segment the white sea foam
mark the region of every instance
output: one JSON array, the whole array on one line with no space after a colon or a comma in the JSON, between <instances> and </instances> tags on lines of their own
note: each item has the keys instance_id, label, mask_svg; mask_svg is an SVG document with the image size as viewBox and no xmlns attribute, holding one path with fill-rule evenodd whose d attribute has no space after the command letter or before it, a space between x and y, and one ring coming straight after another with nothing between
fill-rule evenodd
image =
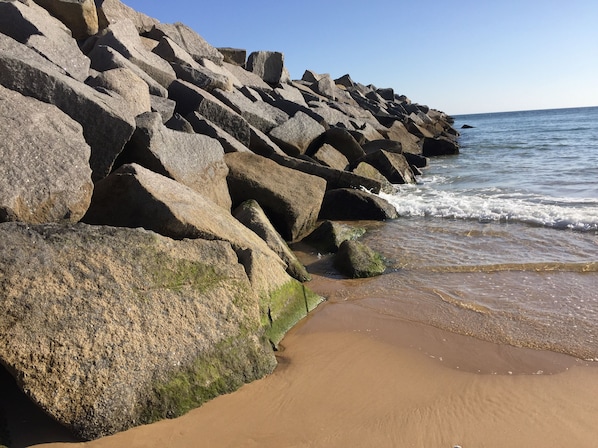
<instances>
[{"instance_id":1,"label":"white sea foam","mask_svg":"<svg viewBox=\"0 0 598 448\"><path fill-rule=\"evenodd\" d=\"M583 231L598 231L598 202L593 199L552 198L535 194L527 194L516 192L508 193L496 188L489 188L478 190L445 190L434 188L440 182L438 178L419 185L397 185L395 194L383 194L381 195L395 206L400 216L420 216L459 219L473 219L482 222L520 222L547 227Z\"/></svg>"}]
</instances>

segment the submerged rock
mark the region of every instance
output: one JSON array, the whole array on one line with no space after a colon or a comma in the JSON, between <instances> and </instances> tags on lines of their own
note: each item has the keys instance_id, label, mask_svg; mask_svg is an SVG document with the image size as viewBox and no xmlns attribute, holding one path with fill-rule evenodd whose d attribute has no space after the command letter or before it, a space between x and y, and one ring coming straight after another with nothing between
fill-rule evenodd
<instances>
[{"instance_id":1,"label":"submerged rock","mask_svg":"<svg viewBox=\"0 0 598 448\"><path fill-rule=\"evenodd\" d=\"M383 274L386 268L382 256L361 242L352 240L345 240L340 246L338 251L335 256L334 263L341 273L351 278L365 278L372 277Z\"/></svg>"}]
</instances>

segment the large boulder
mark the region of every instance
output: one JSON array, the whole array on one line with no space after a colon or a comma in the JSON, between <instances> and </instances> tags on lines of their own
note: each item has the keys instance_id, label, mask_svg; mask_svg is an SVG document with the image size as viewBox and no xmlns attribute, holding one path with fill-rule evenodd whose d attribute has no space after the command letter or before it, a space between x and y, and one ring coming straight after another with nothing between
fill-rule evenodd
<instances>
[{"instance_id":1,"label":"large boulder","mask_svg":"<svg viewBox=\"0 0 598 448\"><path fill-rule=\"evenodd\" d=\"M233 152L249 152L249 149L235 138L214 123L204 117L197 112L194 112L184 117L196 133L207 135L219 141L226 153Z\"/></svg>"},{"instance_id":2,"label":"large boulder","mask_svg":"<svg viewBox=\"0 0 598 448\"><path fill-rule=\"evenodd\" d=\"M393 186L385 176L377 169L368 163L366 162L361 162L351 171L356 175L360 176L379 182L381 186L380 191L385 192L383 193L391 194L395 192L395 190Z\"/></svg>"},{"instance_id":3,"label":"large boulder","mask_svg":"<svg viewBox=\"0 0 598 448\"><path fill-rule=\"evenodd\" d=\"M284 56L281 52L265 51L258 51L256 52L252 52L247 59L246 68L249 71L256 74L268 84L275 85L290 80L284 66Z\"/></svg>"},{"instance_id":4,"label":"large boulder","mask_svg":"<svg viewBox=\"0 0 598 448\"><path fill-rule=\"evenodd\" d=\"M445 155L454 155L459 153L459 147L457 143L453 140L446 138L425 138L423 144L423 148L422 152L424 157L431 157Z\"/></svg>"},{"instance_id":5,"label":"large boulder","mask_svg":"<svg viewBox=\"0 0 598 448\"><path fill-rule=\"evenodd\" d=\"M313 159L325 166L339 170L346 170L349 166L349 162L347 158L340 152L332 146L326 143L320 147L312 156Z\"/></svg>"},{"instance_id":6,"label":"large boulder","mask_svg":"<svg viewBox=\"0 0 598 448\"><path fill-rule=\"evenodd\" d=\"M228 190L226 177L228 173L228 169L224 159L224 151L221 144L217 140L206 135L185 133L168 129L163 125L161 116L157 113L145 113L136 118L137 128L121 156L121 160L126 163L135 162L155 172L169 177L191 188L225 209L230 210L232 203Z\"/></svg>"},{"instance_id":7,"label":"large boulder","mask_svg":"<svg viewBox=\"0 0 598 448\"><path fill-rule=\"evenodd\" d=\"M195 61L199 62L203 59L208 59L220 65L223 63L224 57L218 50L207 42L197 33L185 24L177 22L173 24L167 24L159 23L154 25L151 31L147 33L148 37L159 41L162 37L166 36L187 52Z\"/></svg>"},{"instance_id":8,"label":"large boulder","mask_svg":"<svg viewBox=\"0 0 598 448\"><path fill-rule=\"evenodd\" d=\"M311 142L327 130L319 123L304 112L299 111L290 119L284 123L276 127L270 131L269 136L289 155L294 156L305 153Z\"/></svg>"},{"instance_id":9,"label":"large boulder","mask_svg":"<svg viewBox=\"0 0 598 448\"><path fill-rule=\"evenodd\" d=\"M317 146L323 144L329 144L345 156L352 165L354 163L366 155L363 149L353 136L347 129L336 127L331 127L315 141L313 146ZM308 155L312 152L308 149Z\"/></svg>"},{"instance_id":10,"label":"large boulder","mask_svg":"<svg viewBox=\"0 0 598 448\"><path fill-rule=\"evenodd\" d=\"M157 20L137 11L130 7L124 4L119 0L94 0L95 2L98 16L98 21L100 29L103 29L107 27L111 24L119 21L125 19L132 21L139 33L144 33L150 31L153 26L159 23Z\"/></svg>"},{"instance_id":11,"label":"large boulder","mask_svg":"<svg viewBox=\"0 0 598 448\"><path fill-rule=\"evenodd\" d=\"M0 165L3 174L0 178L0 221L16 220L31 223L41 223L67 220L77 222L85 213L90 203L93 186L91 179L91 170L88 164L90 149L83 136L81 126L56 107L25 96L0 86L0 133L2 140L0 147Z\"/></svg>"},{"instance_id":12,"label":"large boulder","mask_svg":"<svg viewBox=\"0 0 598 448\"><path fill-rule=\"evenodd\" d=\"M184 116L196 112L215 124L228 133L245 146L249 146L250 142L250 130L249 125L245 119L239 114L210 93L194 85L184 81L176 80L171 85L169 89L169 97L177 102L177 112Z\"/></svg>"},{"instance_id":13,"label":"large boulder","mask_svg":"<svg viewBox=\"0 0 598 448\"><path fill-rule=\"evenodd\" d=\"M361 190L353 189L343 188L341 189L331 190L327 191L323 201L319 217L320 219L339 220L384 220L397 218L398 214L394 206L387 201L376 195Z\"/></svg>"},{"instance_id":14,"label":"large boulder","mask_svg":"<svg viewBox=\"0 0 598 448\"><path fill-rule=\"evenodd\" d=\"M315 230L301 241L325 253L333 253L337 252L341 244L346 240L354 240L362 236L366 231L364 228L351 226L347 224L328 220L324 220Z\"/></svg>"},{"instance_id":15,"label":"large boulder","mask_svg":"<svg viewBox=\"0 0 598 448\"><path fill-rule=\"evenodd\" d=\"M0 5L0 33L7 35L31 48L62 69L68 74L79 81L85 80L89 74L90 61L80 50L69 29L61 22L52 16L43 8L32 2L27 5L18 1L1 0Z\"/></svg>"},{"instance_id":16,"label":"large boulder","mask_svg":"<svg viewBox=\"0 0 598 448\"><path fill-rule=\"evenodd\" d=\"M71 31L73 38L78 39L84 39L95 34L99 31L99 26L97 12L94 0L33 0L46 9L54 16L64 23Z\"/></svg>"},{"instance_id":17,"label":"large boulder","mask_svg":"<svg viewBox=\"0 0 598 448\"><path fill-rule=\"evenodd\" d=\"M125 68L136 74L140 78L144 80L148 86L151 95L159 96L164 98L168 96L168 91L152 77L136 65L131 62L118 52L112 48L105 45L95 45L88 56L91 60L91 68L100 72L118 68Z\"/></svg>"},{"instance_id":18,"label":"large boulder","mask_svg":"<svg viewBox=\"0 0 598 448\"><path fill-rule=\"evenodd\" d=\"M88 84L94 87L100 87L116 93L122 97L127 103L135 116L146 112L150 112L152 107L149 88L148 84L131 70L126 68L115 68L98 74L97 76L88 80Z\"/></svg>"},{"instance_id":19,"label":"large boulder","mask_svg":"<svg viewBox=\"0 0 598 448\"><path fill-rule=\"evenodd\" d=\"M166 88L176 79L176 74L168 62L159 56L149 51L143 43L133 22L128 19L123 19L111 24L98 39L94 45L103 45L111 47L120 53L126 58L143 70L161 85Z\"/></svg>"},{"instance_id":20,"label":"large boulder","mask_svg":"<svg viewBox=\"0 0 598 448\"><path fill-rule=\"evenodd\" d=\"M176 417L220 394L227 393L272 371L276 362L264 332L258 296L230 244L223 241L189 240L175 241L145 230L94 226L30 226L19 223L0 223L0 276L3 286L0 292L0 362L10 371L29 398L48 414L83 438L93 439L157 420Z\"/></svg>"},{"instance_id":21,"label":"large boulder","mask_svg":"<svg viewBox=\"0 0 598 448\"><path fill-rule=\"evenodd\" d=\"M381 255L373 250L363 243L352 240L345 240L340 246L338 251L335 256L334 260L334 264L341 273L351 278L368 278L383 274L386 268L384 261Z\"/></svg>"},{"instance_id":22,"label":"large boulder","mask_svg":"<svg viewBox=\"0 0 598 448\"><path fill-rule=\"evenodd\" d=\"M224 58L224 62L226 62L240 67L244 67L246 62L247 54L246 50L242 49L227 47L220 47L216 49L222 54Z\"/></svg>"},{"instance_id":23,"label":"large boulder","mask_svg":"<svg viewBox=\"0 0 598 448\"><path fill-rule=\"evenodd\" d=\"M250 153L229 153L224 157L229 168L228 183L234 207L247 200L254 199L259 203L274 226L286 241L294 241L298 240L313 229L318 215L326 187L326 183L323 179L281 166L269 159Z\"/></svg>"},{"instance_id":24,"label":"large boulder","mask_svg":"<svg viewBox=\"0 0 598 448\"><path fill-rule=\"evenodd\" d=\"M378 150L366 155L362 160L373 166L378 170L393 184L398 184L415 183L415 176L411 168L404 155L382 150Z\"/></svg>"},{"instance_id":25,"label":"large boulder","mask_svg":"<svg viewBox=\"0 0 598 448\"><path fill-rule=\"evenodd\" d=\"M100 92L63 74L58 68L31 49L0 33L0 84L23 95L33 97L56 106L76 121L82 126L85 139L91 148L90 165L92 169L92 179L96 181L103 178L109 173L114 161L134 131L135 125L133 113L121 97L115 98Z\"/></svg>"},{"instance_id":26,"label":"large boulder","mask_svg":"<svg viewBox=\"0 0 598 448\"><path fill-rule=\"evenodd\" d=\"M247 200L237 207L233 212L233 216L248 228L254 232L263 239L266 243L287 265L287 273L296 279L302 282L310 280L310 276L305 268L297 258L286 243L272 225L258 202L254 200Z\"/></svg>"}]
</instances>

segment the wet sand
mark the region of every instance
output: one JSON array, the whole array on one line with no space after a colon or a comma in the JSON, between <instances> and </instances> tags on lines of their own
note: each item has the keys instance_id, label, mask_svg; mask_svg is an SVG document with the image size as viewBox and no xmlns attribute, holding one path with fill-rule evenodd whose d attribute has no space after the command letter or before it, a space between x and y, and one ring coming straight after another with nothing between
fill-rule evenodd
<instances>
[{"instance_id":1,"label":"wet sand","mask_svg":"<svg viewBox=\"0 0 598 448\"><path fill-rule=\"evenodd\" d=\"M272 375L243 387L235 393L220 397L178 419L159 422L84 444L47 444L42 446L67 448L142 447L385 447L398 446L421 447L544 447L595 447L598 434L598 368L564 355L494 344L386 316L352 302L324 303L319 310L292 330L285 338L278 356L280 365ZM319 289L335 286L320 279Z\"/></svg>"}]
</instances>

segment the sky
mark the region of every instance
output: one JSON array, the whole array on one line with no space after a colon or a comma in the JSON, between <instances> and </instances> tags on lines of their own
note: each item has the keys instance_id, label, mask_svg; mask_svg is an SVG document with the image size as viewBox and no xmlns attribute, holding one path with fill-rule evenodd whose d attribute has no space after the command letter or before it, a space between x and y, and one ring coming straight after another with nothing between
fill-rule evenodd
<instances>
[{"instance_id":1,"label":"sky","mask_svg":"<svg viewBox=\"0 0 598 448\"><path fill-rule=\"evenodd\" d=\"M241 48L249 52L261 50L279 51L285 54L285 64L293 79L300 79L306 69L319 73L329 73L334 79L348 73L354 81L379 87L390 87L419 104L424 104L452 115L491 112L589 106L598 106L598 0L503 0L497 1L475 0L370 0L366 1L310 0L295 1L277 0L227 0L214 1L180 0L124 0L125 4L164 23L184 22L214 46Z\"/></svg>"}]
</instances>

